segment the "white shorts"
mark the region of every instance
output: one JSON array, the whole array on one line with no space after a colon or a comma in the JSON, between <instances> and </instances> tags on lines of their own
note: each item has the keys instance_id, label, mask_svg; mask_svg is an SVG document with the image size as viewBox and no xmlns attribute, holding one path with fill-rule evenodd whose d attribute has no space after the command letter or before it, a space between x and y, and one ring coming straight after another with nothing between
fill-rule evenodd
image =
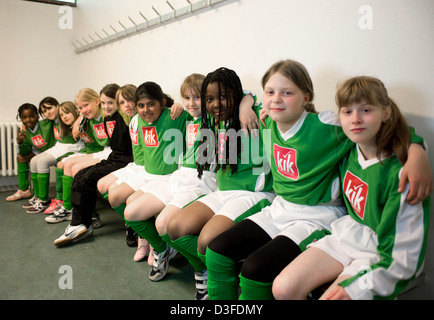
<instances>
[{"instance_id":1,"label":"white shorts","mask_svg":"<svg viewBox=\"0 0 434 320\"><path fill-rule=\"evenodd\" d=\"M73 144L69 144L57 142L54 146L45 151L46 153L51 155L52 156L56 159L66 154L71 152L73 153L77 153L84 148L84 144L81 140Z\"/></svg>"},{"instance_id":2,"label":"white shorts","mask_svg":"<svg viewBox=\"0 0 434 320\"><path fill-rule=\"evenodd\" d=\"M239 222L248 216L260 211L272 202L275 196L275 194L271 192L257 192L238 190L219 191L218 190L197 200L208 206L213 211L215 215L222 215L227 217L236 222Z\"/></svg>"},{"instance_id":3,"label":"white shorts","mask_svg":"<svg viewBox=\"0 0 434 320\"><path fill-rule=\"evenodd\" d=\"M179 208L182 208L191 202L206 194L208 194L217 190L216 174L205 170L201 179L197 178L198 173L196 169L184 167L182 167L173 173L168 181L161 182L160 184L147 192L151 193L166 205L173 205Z\"/></svg>"},{"instance_id":4,"label":"white shorts","mask_svg":"<svg viewBox=\"0 0 434 320\"><path fill-rule=\"evenodd\" d=\"M346 214L346 209L342 206L329 206L323 205L313 206L301 205L292 203L285 200L280 196L276 196L273 202L270 206L266 207L260 212L248 218L258 225L273 238L279 235L284 235L299 245L317 233L321 234L323 230L330 230L330 225L333 221Z\"/></svg>"},{"instance_id":5,"label":"white shorts","mask_svg":"<svg viewBox=\"0 0 434 320\"><path fill-rule=\"evenodd\" d=\"M139 188L138 190L140 190L145 193L149 193L153 194L154 190L159 188L160 184L168 183L172 175L173 174L161 175L157 175L151 174L143 170L143 171L140 177L142 180L142 184Z\"/></svg>"},{"instance_id":6,"label":"white shorts","mask_svg":"<svg viewBox=\"0 0 434 320\"><path fill-rule=\"evenodd\" d=\"M359 272L380 261L380 257L376 249L378 245L378 241L376 233L369 227L359 223L347 215L331 223L331 234L309 245L309 247L315 247L320 249L329 255L343 265L344 269L341 275L355 275Z\"/></svg>"},{"instance_id":7,"label":"white shorts","mask_svg":"<svg viewBox=\"0 0 434 320\"><path fill-rule=\"evenodd\" d=\"M93 157L94 158L102 160L106 160L112 151L110 147L109 146L105 146L103 150L98 152L92 153Z\"/></svg>"},{"instance_id":8,"label":"white shorts","mask_svg":"<svg viewBox=\"0 0 434 320\"><path fill-rule=\"evenodd\" d=\"M118 179L115 182L116 185L120 185L121 183L125 183L129 186L135 191L136 191L147 182L143 177L143 173L145 169L143 165L138 165L132 161L126 166L111 173Z\"/></svg>"}]
</instances>

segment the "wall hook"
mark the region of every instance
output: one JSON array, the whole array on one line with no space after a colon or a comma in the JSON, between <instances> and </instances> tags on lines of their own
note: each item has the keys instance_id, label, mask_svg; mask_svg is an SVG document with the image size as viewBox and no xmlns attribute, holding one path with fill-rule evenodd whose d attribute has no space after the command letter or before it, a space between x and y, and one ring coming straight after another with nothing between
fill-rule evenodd
<instances>
[{"instance_id":1,"label":"wall hook","mask_svg":"<svg viewBox=\"0 0 434 320\"><path fill-rule=\"evenodd\" d=\"M127 29L119 20L118 23L122 26L124 30L128 30Z\"/></svg>"},{"instance_id":2,"label":"wall hook","mask_svg":"<svg viewBox=\"0 0 434 320\"><path fill-rule=\"evenodd\" d=\"M102 28L103 32L108 36L106 37L110 37L110 35L106 32L104 28Z\"/></svg>"},{"instance_id":3,"label":"wall hook","mask_svg":"<svg viewBox=\"0 0 434 320\"><path fill-rule=\"evenodd\" d=\"M174 11L176 11L176 10L171 3L167 0L166 1L166 2L170 8Z\"/></svg>"},{"instance_id":4,"label":"wall hook","mask_svg":"<svg viewBox=\"0 0 434 320\"><path fill-rule=\"evenodd\" d=\"M143 15L141 11L139 11L139 13L146 22L149 20Z\"/></svg>"},{"instance_id":5,"label":"wall hook","mask_svg":"<svg viewBox=\"0 0 434 320\"><path fill-rule=\"evenodd\" d=\"M129 19L136 27L137 25L134 21L130 16L128 16Z\"/></svg>"}]
</instances>

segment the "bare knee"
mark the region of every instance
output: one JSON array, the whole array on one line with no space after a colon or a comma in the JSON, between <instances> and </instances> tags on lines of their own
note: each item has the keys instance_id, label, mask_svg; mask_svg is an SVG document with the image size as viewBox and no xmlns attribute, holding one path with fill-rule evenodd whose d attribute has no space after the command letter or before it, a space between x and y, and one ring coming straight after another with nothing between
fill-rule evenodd
<instances>
[{"instance_id":1,"label":"bare knee","mask_svg":"<svg viewBox=\"0 0 434 320\"><path fill-rule=\"evenodd\" d=\"M297 289L295 285L291 286L289 281L279 275L274 279L272 287L272 291L273 295L276 300L292 300L297 299L296 294L296 293L300 291Z\"/></svg>"},{"instance_id":2,"label":"bare knee","mask_svg":"<svg viewBox=\"0 0 434 320\"><path fill-rule=\"evenodd\" d=\"M108 196L108 200L110 204L113 208L115 208L121 205L118 193L115 187L114 189L110 189Z\"/></svg>"},{"instance_id":3,"label":"bare knee","mask_svg":"<svg viewBox=\"0 0 434 320\"><path fill-rule=\"evenodd\" d=\"M167 222L167 232L169 236L172 241L176 240L186 235L187 234L181 219L179 215L174 217Z\"/></svg>"}]
</instances>

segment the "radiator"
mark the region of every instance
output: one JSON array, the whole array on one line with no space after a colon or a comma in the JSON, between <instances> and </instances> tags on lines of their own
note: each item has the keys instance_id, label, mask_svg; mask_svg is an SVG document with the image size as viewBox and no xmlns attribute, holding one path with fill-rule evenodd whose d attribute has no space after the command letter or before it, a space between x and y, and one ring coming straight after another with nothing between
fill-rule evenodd
<instances>
[{"instance_id":1,"label":"radiator","mask_svg":"<svg viewBox=\"0 0 434 320\"><path fill-rule=\"evenodd\" d=\"M17 160L16 140L19 128L19 124L16 122L4 122L0 124L0 176L15 176L18 174L17 169Z\"/></svg>"}]
</instances>

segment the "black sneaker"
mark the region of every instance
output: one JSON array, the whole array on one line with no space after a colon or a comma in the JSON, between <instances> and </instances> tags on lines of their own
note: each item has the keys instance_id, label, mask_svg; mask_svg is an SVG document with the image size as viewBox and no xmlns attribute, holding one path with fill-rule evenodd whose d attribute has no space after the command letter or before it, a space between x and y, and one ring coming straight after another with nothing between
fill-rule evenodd
<instances>
[{"instance_id":1,"label":"black sneaker","mask_svg":"<svg viewBox=\"0 0 434 320\"><path fill-rule=\"evenodd\" d=\"M126 240L127 246L132 247L137 247L138 245L138 236L136 232L130 227L126 225L125 224Z\"/></svg>"},{"instance_id":2,"label":"black sneaker","mask_svg":"<svg viewBox=\"0 0 434 320\"><path fill-rule=\"evenodd\" d=\"M39 198L34 205L34 206L28 209L27 212L29 214L34 214L39 213L44 211L50 206L51 202L51 200L45 201L41 201Z\"/></svg>"}]
</instances>

